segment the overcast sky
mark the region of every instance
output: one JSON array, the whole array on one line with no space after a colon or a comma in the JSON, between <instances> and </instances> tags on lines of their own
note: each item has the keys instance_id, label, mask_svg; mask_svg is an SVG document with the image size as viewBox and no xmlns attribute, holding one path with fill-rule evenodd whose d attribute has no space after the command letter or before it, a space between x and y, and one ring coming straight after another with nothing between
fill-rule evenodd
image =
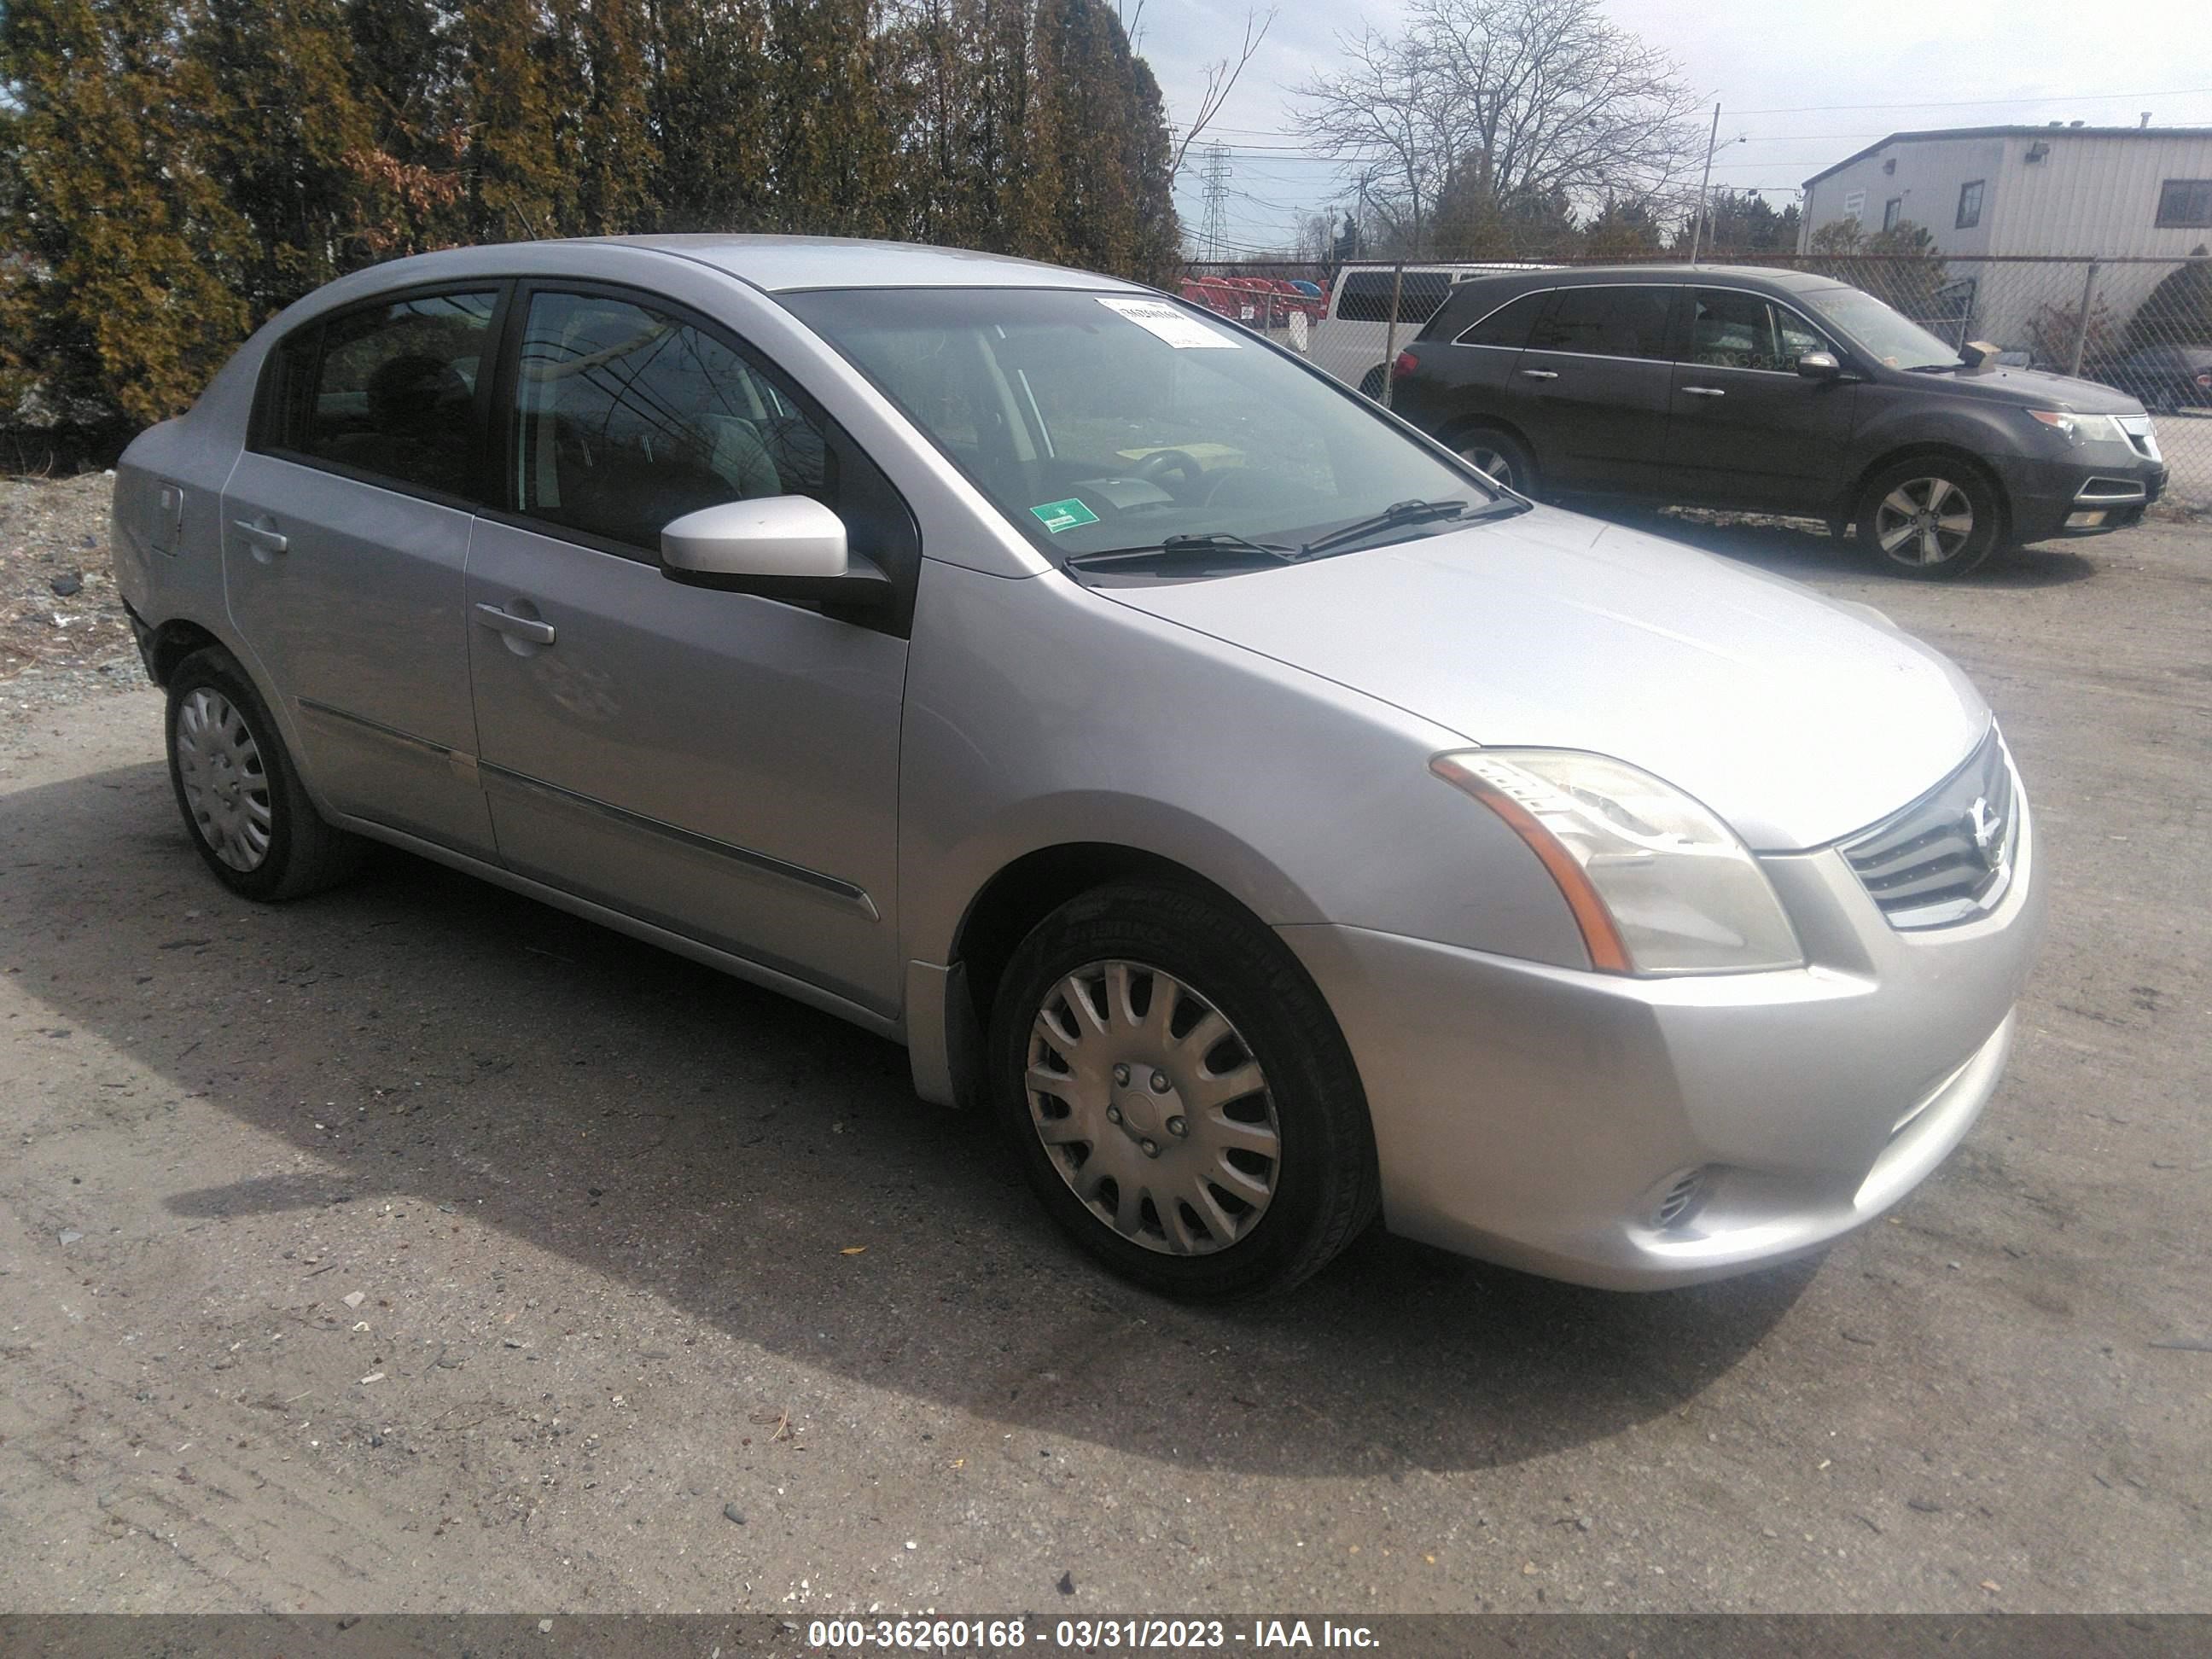
<instances>
[{"instance_id":1,"label":"overcast sky","mask_svg":"<svg viewBox=\"0 0 2212 1659\"><path fill-rule=\"evenodd\" d=\"M2077 0L1607 0L1614 23L1672 53L1698 94L1723 106L1715 182L1766 189L1778 209L1795 199L1803 179L1895 130L2081 119L2092 125L2134 125L2147 109L2156 125L2212 125L2212 25L2204 0L2141 0L2110 6ZM1343 185L1342 167L1300 155L1289 89L1332 64L1340 31L1394 25L1403 9L1392 0L1283 0L1265 45L1209 136L1231 147L1228 240L1242 246L1284 246L1301 211L1321 210ZM1143 0L1138 45L1160 77L1172 123L1186 123L1196 109L1205 63L1231 52L1243 35L1245 0ZM1195 231L1203 212L1194 156L1177 189L1185 224Z\"/></svg>"}]
</instances>

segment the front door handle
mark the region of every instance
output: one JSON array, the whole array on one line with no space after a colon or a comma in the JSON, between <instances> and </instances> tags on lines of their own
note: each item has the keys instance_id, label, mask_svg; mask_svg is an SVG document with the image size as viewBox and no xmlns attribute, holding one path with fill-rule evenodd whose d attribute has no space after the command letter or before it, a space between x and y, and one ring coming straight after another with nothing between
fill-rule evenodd
<instances>
[{"instance_id":1,"label":"front door handle","mask_svg":"<svg viewBox=\"0 0 2212 1659\"><path fill-rule=\"evenodd\" d=\"M249 520L235 520L233 526L255 548L271 554L282 554L288 550L288 538L265 525Z\"/></svg>"},{"instance_id":2,"label":"front door handle","mask_svg":"<svg viewBox=\"0 0 2212 1659\"><path fill-rule=\"evenodd\" d=\"M1545 380L1553 380L1559 378L1557 372L1541 369L1524 368L1519 372L1525 377Z\"/></svg>"},{"instance_id":3,"label":"front door handle","mask_svg":"<svg viewBox=\"0 0 2212 1659\"><path fill-rule=\"evenodd\" d=\"M1723 388L1686 386L1680 388L1685 394L1701 397L1721 398L1726 395Z\"/></svg>"},{"instance_id":4,"label":"front door handle","mask_svg":"<svg viewBox=\"0 0 2212 1659\"><path fill-rule=\"evenodd\" d=\"M494 605L479 602L474 607L477 623L496 631L538 645L550 646L556 642L556 630L552 625L537 619L516 616Z\"/></svg>"}]
</instances>

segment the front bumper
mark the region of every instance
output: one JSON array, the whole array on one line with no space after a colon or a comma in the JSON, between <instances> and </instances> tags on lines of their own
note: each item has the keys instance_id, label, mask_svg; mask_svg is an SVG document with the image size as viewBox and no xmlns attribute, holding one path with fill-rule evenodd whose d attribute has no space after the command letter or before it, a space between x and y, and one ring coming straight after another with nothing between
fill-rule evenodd
<instances>
[{"instance_id":1,"label":"front bumper","mask_svg":"<svg viewBox=\"0 0 2212 1659\"><path fill-rule=\"evenodd\" d=\"M1352 927L1313 925L1280 929L1334 1009L1365 1084L1379 1154L1386 1224L1395 1231L1445 1248L1575 1282L1621 1289L1661 1288L1726 1276L1816 1249L1897 1203L1959 1143L1996 1087L2010 1043L2014 1004L2041 934L2045 901L2033 830L2023 798L2014 877L2002 901L1978 921L1910 933L1892 929L1836 850L1762 858L1806 945L1808 965L1785 972L1642 980L1576 971Z\"/></svg>"},{"instance_id":2,"label":"front bumper","mask_svg":"<svg viewBox=\"0 0 2212 1659\"><path fill-rule=\"evenodd\" d=\"M2170 471L2162 461L2153 461L2124 443L2097 443L2069 453L2064 459L2019 460L2001 468L2010 507L2010 539L2019 545L2056 538L2106 533L2138 523L2166 488Z\"/></svg>"}]
</instances>

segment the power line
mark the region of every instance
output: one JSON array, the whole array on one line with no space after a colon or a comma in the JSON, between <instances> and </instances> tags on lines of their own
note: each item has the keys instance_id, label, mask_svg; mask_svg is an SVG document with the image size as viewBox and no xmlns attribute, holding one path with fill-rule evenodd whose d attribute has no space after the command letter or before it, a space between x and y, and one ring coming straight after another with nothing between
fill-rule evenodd
<instances>
[{"instance_id":1,"label":"power line","mask_svg":"<svg viewBox=\"0 0 2212 1659\"><path fill-rule=\"evenodd\" d=\"M2087 94L2036 93L2006 98L1972 100L1948 99L1888 102L1788 106L1728 111L1730 117L1784 113L1849 112L1864 110L1990 107L2010 105L2062 102L2124 101L2148 98L2212 95L2212 87ZM1296 138L1303 136L1294 131L1275 129L1249 129L1210 124L1207 131L1243 137ZM1861 135L1799 135L1804 137L1846 137Z\"/></svg>"}]
</instances>

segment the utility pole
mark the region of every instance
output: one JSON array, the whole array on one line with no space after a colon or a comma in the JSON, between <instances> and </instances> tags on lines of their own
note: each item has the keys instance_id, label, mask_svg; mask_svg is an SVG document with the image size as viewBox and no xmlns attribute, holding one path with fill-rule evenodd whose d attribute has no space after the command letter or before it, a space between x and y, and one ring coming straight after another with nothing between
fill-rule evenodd
<instances>
[{"instance_id":1,"label":"utility pole","mask_svg":"<svg viewBox=\"0 0 2212 1659\"><path fill-rule=\"evenodd\" d=\"M1713 158L1717 142L1717 133L1722 107L1717 99L1713 117L1707 155L1698 194L1689 261L1693 266L1698 261L1705 218L1707 195Z\"/></svg>"}]
</instances>

